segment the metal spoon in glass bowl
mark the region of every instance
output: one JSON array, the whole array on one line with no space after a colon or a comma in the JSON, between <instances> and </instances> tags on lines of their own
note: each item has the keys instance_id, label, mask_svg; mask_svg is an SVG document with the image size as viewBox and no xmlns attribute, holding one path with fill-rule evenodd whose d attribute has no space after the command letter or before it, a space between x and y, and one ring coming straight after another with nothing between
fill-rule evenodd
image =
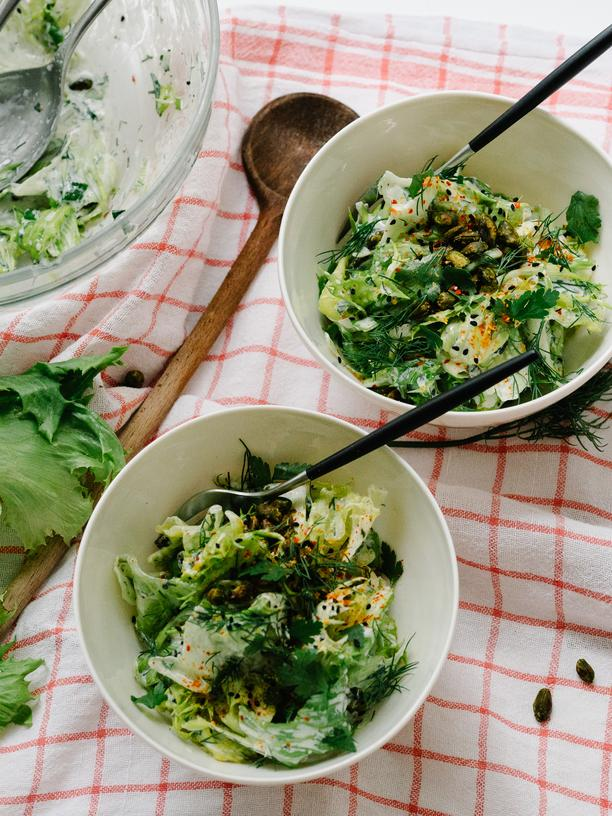
<instances>
[{"instance_id":1,"label":"metal spoon in glass bowl","mask_svg":"<svg viewBox=\"0 0 612 816\"><path fill-rule=\"evenodd\" d=\"M246 510L256 504L274 499L300 485L321 477L336 469L348 464L452 410L500 382L511 377L523 368L539 360L539 354L534 350L528 350L468 380L389 421L384 425L315 464L307 466L304 470L288 480L262 491L253 492L216 488L201 491L190 498L176 511L175 515L194 524L200 521L207 509L216 504L234 511Z\"/></svg>"},{"instance_id":2,"label":"metal spoon in glass bowl","mask_svg":"<svg viewBox=\"0 0 612 816\"><path fill-rule=\"evenodd\" d=\"M0 75L0 192L27 172L44 153L55 130L63 102L63 87L70 59L82 36L110 0L94 0L72 28L50 63L38 67L14 70ZM11 2L7 8L11 11L17 3ZM7 15L3 8L2 14L4 19Z\"/></svg>"}]
</instances>

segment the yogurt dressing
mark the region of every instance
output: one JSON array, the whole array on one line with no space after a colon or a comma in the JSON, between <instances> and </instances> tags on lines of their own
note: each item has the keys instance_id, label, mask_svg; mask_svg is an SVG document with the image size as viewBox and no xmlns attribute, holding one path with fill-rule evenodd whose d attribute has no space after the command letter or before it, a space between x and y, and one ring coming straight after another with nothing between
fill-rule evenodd
<instances>
[{"instance_id":1,"label":"yogurt dressing","mask_svg":"<svg viewBox=\"0 0 612 816\"><path fill-rule=\"evenodd\" d=\"M132 19L143 12L131 5L129 15L121 13L125 7L122 3L113 3L100 19L106 30L117 23L111 46L119 63L132 72L122 75L122 83L138 87L138 105L133 105L134 119L141 119L134 135L134 122L125 117L125 105L116 105L116 94L121 82L117 74L108 70L108 51L104 54L98 21L88 32L70 63L65 89L65 100L56 132L45 154L25 177L0 194L0 274L11 271L18 266L52 261L83 240L85 235L97 226L121 215L133 199L141 194L157 170L157 162L145 160L145 140L140 134L147 119L166 119L177 115L181 107L181 96L174 87L172 50L155 48L156 37L151 36L150 26L160 22L159 10L148 11L149 26L141 27L135 39L140 47L130 62L125 60L126 48L134 48ZM71 25L88 5L87 0L23 0L0 33L0 72L48 63ZM143 45L148 42L149 48L142 57Z\"/></svg>"}]
</instances>

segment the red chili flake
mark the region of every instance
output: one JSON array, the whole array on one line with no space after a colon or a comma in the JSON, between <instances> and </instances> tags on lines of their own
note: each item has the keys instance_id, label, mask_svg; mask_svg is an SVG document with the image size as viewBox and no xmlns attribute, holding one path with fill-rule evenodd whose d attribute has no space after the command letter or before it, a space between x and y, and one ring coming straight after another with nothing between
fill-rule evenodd
<instances>
[{"instance_id":1,"label":"red chili flake","mask_svg":"<svg viewBox=\"0 0 612 816\"><path fill-rule=\"evenodd\" d=\"M190 644L186 644L186 651L190 651L191 649L191 648Z\"/></svg>"},{"instance_id":2,"label":"red chili flake","mask_svg":"<svg viewBox=\"0 0 612 816\"><path fill-rule=\"evenodd\" d=\"M408 211L408 214L412 214L413 213L413 209L411 207Z\"/></svg>"},{"instance_id":3,"label":"red chili flake","mask_svg":"<svg viewBox=\"0 0 612 816\"><path fill-rule=\"evenodd\" d=\"M398 203L396 199L392 199L391 202L392 204L396 204Z\"/></svg>"}]
</instances>

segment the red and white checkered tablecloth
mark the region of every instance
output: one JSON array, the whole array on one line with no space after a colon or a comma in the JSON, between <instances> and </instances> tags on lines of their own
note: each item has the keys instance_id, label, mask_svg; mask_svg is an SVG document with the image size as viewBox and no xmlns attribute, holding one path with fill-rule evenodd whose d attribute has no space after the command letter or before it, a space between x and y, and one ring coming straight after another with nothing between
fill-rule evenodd
<instances>
[{"instance_id":1,"label":"red and white checkered tablecloth","mask_svg":"<svg viewBox=\"0 0 612 816\"><path fill-rule=\"evenodd\" d=\"M0 735L0 816L202 815L207 816L369 816L401 812L431 816L532 816L602 816L610 812L612 728L612 559L611 456L551 441L532 445L510 440L461 449L413 451L406 455L433 491L450 524L459 560L461 595L458 624L447 664L429 699L409 727L368 759L335 776L300 785L265 789L240 787L200 777L163 758L130 733L100 698L80 651L71 604L74 558L70 555L21 618L16 628L17 656L44 656L48 668L33 675L38 697L31 730L13 727ZM246 124L258 108L276 95L304 89L335 95L362 113L409 95L439 89L472 89L518 97L580 44L574 37L444 18L349 17L275 8L248 8L229 14L222 22L222 58L211 123L194 171L164 215L131 247L96 276L34 308L0 316L0 372L21 371L37 360L100 352L111 344L130 343L127 363L153 379L202 312L256 221L257 209L241 168L239 146ZM165 428L226 405L281 403L328 412L368 429L386 419L325 373L307 354L289 324L279 293L275 256L271 256L214 348L167 419ZM609 150L612 137L611 61L604 58L544 105ZM111 370L94 403L114 426L122 425L146 392L117 386ZM543 684L553 689L554 713L548 725L536 724L530 707L536 692ZM596 669L596 684L586 688L573 669L578 657L586 657ZM445 431L429 427L420 436L436 439ZM14 547L0 547L0 558L10 555Z\"/></svg>"}]
</instances>

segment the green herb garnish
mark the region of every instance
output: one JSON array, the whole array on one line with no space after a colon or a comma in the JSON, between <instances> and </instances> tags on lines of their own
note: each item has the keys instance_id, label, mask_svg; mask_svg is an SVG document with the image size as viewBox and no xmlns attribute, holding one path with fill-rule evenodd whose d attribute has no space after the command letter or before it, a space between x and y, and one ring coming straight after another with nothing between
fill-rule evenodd
<instances>
[{"instance_id":1,"label":"green herb garnish","mask_svg":"<svg viewBox=\"0 0 612 816\"><path fill-rule=\"evenodd\" d=\"M598 241L601 224L598 199L592 195L577 191L572 196L567 212L567 229L568 233L578 239L581 243L594 242Z\"/></svg>"},{"instance_id":2,"label":"green herb garnish","mask_svg":"<svg viewBox=\"0 0 612 816\"><path fill-rule=\"evenodd\" d=\"M42 665L44 661L37 659L29 659L19 660L7 653L15 642L0 644L0 729L10 724L31 725L32 713L29 704L34 698L30 691L26 677Z\"/></svg>"}]
</instances>

